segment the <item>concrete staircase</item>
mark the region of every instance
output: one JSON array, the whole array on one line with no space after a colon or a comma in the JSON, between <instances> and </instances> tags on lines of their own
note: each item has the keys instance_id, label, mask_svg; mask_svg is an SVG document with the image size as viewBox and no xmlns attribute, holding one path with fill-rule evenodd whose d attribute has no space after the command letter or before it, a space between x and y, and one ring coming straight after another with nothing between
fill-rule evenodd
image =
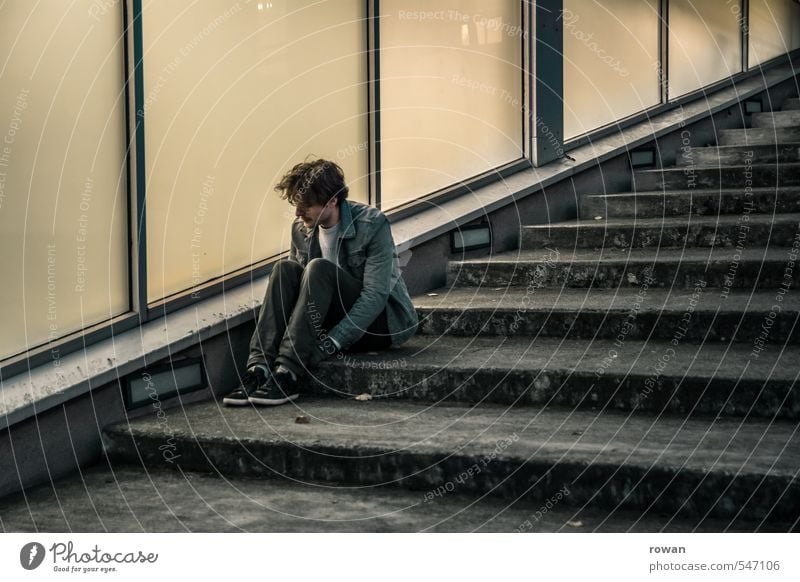
<instances>
[{"instance_id":1,"label":"concrete staircase","mask_svg":"<svg viewBox=\"0 0 800 582\"><path fill-rule=\"evenodd\" d=\"M144 418L105 429L107 452L112 463L218 472L233 477L274 477L347 489L401 487L417 493L419 505L457 494L532 501L533 505L583 511L661 513L680 519L750 520L754 528L797 529L800 516L800 399L798 393L800 246L800 101L792 99L778 112L753 115L751 129L722 130L718 146L684 151L677 167L635 172L632 193L582 196L578 221L524 227L519 250L449 264L449 287L415 298L422 323L419 334L403 348L379 354L353 355L324 363L306 397L289 406L272 409L225 409L214 401L167 412L167 419ZM175 460L165 462L167 448Z\"/></svg>"}]
</instances>

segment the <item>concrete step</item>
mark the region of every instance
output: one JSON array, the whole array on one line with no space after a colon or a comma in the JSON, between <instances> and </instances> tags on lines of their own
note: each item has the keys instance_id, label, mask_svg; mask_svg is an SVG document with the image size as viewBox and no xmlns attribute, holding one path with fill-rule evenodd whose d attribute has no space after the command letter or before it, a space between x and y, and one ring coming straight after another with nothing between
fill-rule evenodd
<instances>
[{"instance_id":1,"label":"concrete step","mask_svg":"<svg viewBox=\"0 0 800 582\"><path fill-rule=\"evenodd\" d=\"M677 165L682 167L686 166L705 167L740 166L755 162L760 164L777 163L800 163L800 144L781 144L738 146L719 146L692 148L681 153L677 158Z\"/></svg>"},{"instance_id":2,"label":"concrete step","mask_svg":"<svg viewBox=\"0 0 800 582\"><path fill-rule=\"evenodd\" d=\"M779 166L773 164L746 165L740 166L727 166L715 168L703 167L678 167L635 171L633 177L633 191L693 189L712 189L745 187L758 188L774 188L790 186L800 186L800 164L783 164Z\"/></svg>"},{"instance_id":3,"label":"concrete step","mask_svg":"<svg viewBox=\"0 0 800 582\"><path fill-rule=\"evenodd\" d=\"M670 216L734 214L740 215L746 212L771 214L800 212L800 188L755 188L751 190L741 189L657 191L629 193L584 195L580 197L579 215L586 220L598 217L617 218L634 216L642 218Z\"/></svg>"},{"instance_id":4,"label":"concrete step","mask_svg":"<svg viewBox=\"0 0 800 582\"><path fill-rule=\"evenodd\" d=\"M751 121L751 128L777 128L800 127L800 111L795 111L790 110L786 111L766 112L752 114Z\"/></svg>"},{"instance_id":5,"label":"concrete step","mask_svg":"<svg viewBox=\"0 0 800 582\"><path fill-rule=\"evenodd\" d=\"M718 145L722 146L735 145L750 145L773 144L800 143L800 127L793 127L789 128L760 128L738 129L726 129L718 131Z\"/></svg>"},{"instance_id":6,"label":"concrete step","mask_svg":"<svg viewBox=\"0 0 800 582\"><path fill-rule=\"evenodd\" d=\"M777 346L800 343L800 296L790 294L784 295L780 315L771 320L769 316L775 301L775 291L756 292L733 290L706 289L697 299L692 297L693 291L657 289L627 290L573 289L475 288L440 289L434 296L425 295L413 298L420 320L419 333L433 335L479 336L527 336L533 339L544 337L575 339L671 340L678 329L686 329L683 341L696 342L712 341L754 343L753 330L760 330L765 321L772 321L768 341ZM693 308L689 327L685 319L690 302Z\"/></svg>"},{"instance_id":7,"label":"concrete step","mask_svg":"<svg viewBox=\"0 0 800 582\"><path fill-rule=\"evenodd\" d=\"M529 288L598 288L639 287L647 280L651 286L674 289L693 289L703 281L707 287L761 289L777 289L784 281L783 276L790 257L787 249L772 249L746 248L741 251L729 248L713 249L694 248L667 250L606 248L601 250L579 250L562 252L546 251L514 251L497 254L487 258L450 262L448 266L448 285L501 287L512 286L525 286ZM791 270L789 281L792 287L800 284L800 268Z\"/></svg>"},{"instance_id":8,"label":"concrete step","mask_svg":"<svg viewBox=\"0 0 800 582\"><path fill-rule=\"evenodd\" d=\"M268 409L224 408L213 402L189 406L168 416L168 426L154 415L105 428L105 448L111 461L192 471L357 485L396 485L418 492L420 504L453 493L492 496L538 503L555 498L561 508L590 506L664 512L681 516L739 517L790 522L800 516L800 484L795 477L800 461L800 436L794 423L753 420L658 418L569 410L563 411L487 405L472 408L463 406L305 398L292 405ZM161 451L166 440L174 446L175 455L168 464ZM296 415L304 414L311 422L296 424Z\"/></svg>"},{"instance_id":9,"label":"concrete step","mask_svg":"<svg viewBox=\"0 0 800 582\"><path fill-rule=\"evenodd\" d=\"M782 106L782 111L800 110L800 98L790 98L785 100Z\"/></svg>"},{"instance_id":10,"label":"concrete step","mask_svg":"<svg viewBox=\"0 0 800 582\"><path fill-rule=\"evenodd\" d=\"M366 393L377 399L412 399L438 403L448 401L477 403L486 402L562 406L572 408L605 408L679 414L800 418L800 403L795 350L773 341L768 333L763 345L762 324L749 332L751 341L731 344L708 341L698 345L683 336L683 328L674 329L670 340L639 341L627 338L574 340L543 337L508 337L500 341L495 337L418 336L402 347L386 353L351 354L324 363L306 387L311 392L350 396Z\"/></svg>"},{"instance_id":11,"label":"concrete step","mask_svg":"<svg viewBox=\"0 0 800 582\"><path fill-rule=\"evenodd\" d=\"M114 467L96 466L0 501L3 532L137 533L190 532L340 532L344 533L411 532L629 532L651 533L666 532L790 532L792 523L705 518L678 519L674 516L619 509L579 508L533 500L535 492L518 501L486 496L479 498L454 492L424 502L418 491L406 491L390 486L363 486L242 477L221 477L203 472L186 472L121 465Z\"/></svg>"},{"instance_id":12,"label":"concrete step","mask_svg":"<svg viewBox=\"0 0 800 582\"><path fill-rule=\"evenodd\" d=\"M523 250L534 250L546 247L567 250L579 248L681 248L689 246L701 247L750 246L769 242L770 246L791 246L800 230L800 214L782 214L778 215L749 215L745 217L733 215L688 217L640 218L617 218L605 220L582 220L546 225L527 226L523 228L520 245Z\"/></svg>"}]
</instances>

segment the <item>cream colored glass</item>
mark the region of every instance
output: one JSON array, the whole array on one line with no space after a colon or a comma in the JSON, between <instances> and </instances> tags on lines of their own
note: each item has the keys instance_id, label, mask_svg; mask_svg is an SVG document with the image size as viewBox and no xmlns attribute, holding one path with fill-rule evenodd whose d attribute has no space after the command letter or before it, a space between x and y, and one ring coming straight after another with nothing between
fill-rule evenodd
<instances>
[{"instance_id":1,"label":"cream colored glass","mask_svg":"<svg viewBox=\"0 0 800 582\"><path fill-rule=\"evenodd\" d=\"M582 0L565 0L561 21L564 32L564 139L570 139L658 104L660 100L659 73L659 0L648 0L633 2L626 0L608 0L601 2Z\"/></svg>"},{"instance_id":2,"label":"cream colored glass","mask_svg":"<svg viewBox=\"0 0 800 582\"><path fill-rule=\"evenodd\" d=\"M521 56L523 37L520 2L505 0L443 0L435 2L420 0L386 0L381 3L381 96L382 208L391 208L522 157L522 121Z\"/></svg>"},{"instance_id":3,"label":"cream colored glass","mask_svg":"<svg viewBox=\"0 0 800 582\"><path fill-rule=\"evenodd\" d=\"M741 71L741 50L739 1L732 3L725 0L669 0L669 97L674 98L714 83Z\"/></svg>"},{"instance_id":4,"label":"cream colored glass","mask_svg":"<svg viewBox=\"0 0 800 582\"><path fill-rule=\"evenodd\" d=\"M64 2L28 2L13 0L0 3L0 236L2 284L0 288L0 358L12 355L125 312L128 308L127 219L123 79L122 11L118 4L103 7L91 0ZM51 351L54 366L61 361L57 348Z\"/></svg>"},{"instance_id":5,"label":"cream colored glass","mask_svg":"<svg viewBox=\"0 0 800 582\"><path fill-rule=\"evenodd\" d=\"M752 67L800 47L800 5L792 0L749 0L749 45L748 64Z\"/></svg>"},{"instance_id":6,"label":"cream colored glass","mask_svg":"<svg viewBox=\"0 0 800 582\"><path fill-rule=\"evenodd\" d=\"M272 190L284 172L310 155L334 160L344 168L353 199L366 201L368 192L367 105L364 2L360 0L274 0L270 2L215 0L188 3L151 0L143 5L147 196L148 297L152 301L182 291L288 249L293 209Z\"/></svg>"}]
</instances>

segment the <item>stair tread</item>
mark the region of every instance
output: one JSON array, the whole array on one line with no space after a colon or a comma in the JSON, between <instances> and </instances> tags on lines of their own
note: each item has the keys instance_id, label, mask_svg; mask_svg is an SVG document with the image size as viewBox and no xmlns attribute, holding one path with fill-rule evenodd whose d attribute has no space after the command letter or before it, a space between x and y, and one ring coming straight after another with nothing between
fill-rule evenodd
<instances>
[{"instance_id":1,"label":"stair tread","mask_svg":"<svg viewBox=\"0 0 800 582\"><path fill-rule=\"evenodd\" d=\"M719 130L718 135L719 145L755 145L759 143L775 144L775 140L780 140L779 144L796 142L800 133L800 127L796 126L790 127L761 127L739 128L723 129ZM742 140L742 143L731 143L731 140Z\"/></svg>"},{"instance_id":2,"label":"stair tread","mask_svg":"<svg viewBox=\"0 0 800 582\"><path fill-rule=\"evenodd\" d=\"M670 289L650 288L644 297L640 297L636 288L606 289L601 288L587 289L566 288L562 289L543 288L535 290L534 294L524 287L457 287L434 290L435 296L421 295L412 298L416 309L426 311L439 310L462 311L491 309L501 311L516 311L522 306L528 311L569 312L592 312L628 311L638 302L638 313L653 312L666 312L683 313L694 290L677 288ZM770 290L752 292L748 290L732 289L724 296L717 289L706 289L697 301L693 312L728 313L746 312L768 313L775 302L775 292ZM783 314L800 312L800 294L786 294L781 304Z\"/></svg>"},{"instance_id":3,"label":"stair tread","mask_svg":"<svg viewBox=\"0 0 800 582\"><path fill-rule=\"evenodd\" d=\"M745 196L745 188L695 188L693 189L667 189L647 190L612 193L601 193L587 194L583 195L600 198L645 197L662 198L666 196L682 196L693 197L714 195L731 196ZM768 194L772 195L791 194L800 194L800 187L794 186L782 187L755 187L749 190L753 195Z\"/></svg>"},{"instance_id":4,"label":"stair tread","mask_svg":"<svg viewBox=\"0 0 800 582\"><path fill-rule=\"evenodd\" d=\"M757 358L751 358L752 344L729 344L725 342L679 343L676 347L668 340L640 340L628 339L622 348L611 339L567 339L544 337L508 337L500 339L491 337L425 336L421 335L413 338L402 346L386 352L348 355L346 362L329 361L322 364L328 370L344 365L356 367L356 363L364 362L363 369L379 368L379 362L402 361L405 369L444 370L477 370L486 368L533 372L544 370L592 376L612 349L620 355L605 367L605 375L627 375L631 377L647 378L653 374L653 366L661 355L670 348L675 351L669 366L660 376L679 377L691 376L726 381L750 380L791 382L798 378L798 368L790 364L794 357L780 345L767 345Z\"/></svg>"},{"instance_id":5,"label":"stair tread","mask_svg":"<svg viewBox=\"0 0 800 582\"><path fill-rule=\"evenodd\" d=\"M797 160L800 155L800 141L794 143L788 142L769 144L696 146L683 151L676 157L676 167L684 168L692 166L699 168L723 168L735 165L742 165L743 160L752 160L757 156L762 160L761 165L771 164L775 165L789 163Z\"/></svg>"},{"instance_id":6,"label":"stair tread","mask_svg":"<svg viewBox=\"0 0 800 582\"><path fill-rule=\"evenodd\" d=\"M751 146L743 144L739 145L728 144L720 145L694 146L690 148L692 152L701 151L719 150L724 151L728 150L733 151L738 151L747 149L751 147L763 149L769 149L776 150L796 147L800 147L800 141L796 142L783 142L779 144L755 144ZM773 165L774 163L768 164L759 164L762 165ZM758 129L765 129L763 128L755 128Z\"/></svg>"},{"instance_id":7,"label":"stair tread","mask_svg":"<svg viewBox=\"0 0 800 582\"><path fill-rule=\"evenodd\" d=\"M751 114L755 117L760 117L762 118L774 116L778 116L793 117L800 116L800 114L795 111L783 111L778 110L774 111L766 111L758 112Z\"/></svg>"},{"instance_id":8,"label":"stair tread","mask_svg":"<svg viewBox=\"0 0 800 582\"><path fill-rule=\"evenodd\" d=\"M717 130L719 134L724 134L733 135L751 133L751 132L757 134L769 132L782 133L790 135L795 134L800 127L798 126L791 126L787 127L749 127L729 128ZM719 144L722 145L736 145L734 144Z\"/></svg>"},{"instance_id":9,"label":"stair tread","mask_svg":"<svg viewBox=\"0 0 800 582\"><path fill-rule=\"evenodd\" d=\"M730 171L737 170L754 172L760 170L773 170L788 171L793 170L800 171L800 163L796 162L783 162L779 163L773 162L772 163L760 164L756 163L747 165L743 164L725 165L721 167L725 170ZM685 174L687 170L687 166L669 166L671 167L635 170L637 175L654 175L666 173ZM698 166L694 169L706 171L720 169L717 167L702 167ZM781 147L786 144L776 144L776 147Z\"/></svg>"},{"instance_id":10,"label":"stair tread","mask_svg":"<svg viewBox=\"0 0 800 582\"><path fill-rule=\"evenodd\" d=\"M688 263L693 262L710 263L731 262L734 256L739 255L741 262L761 261L766 262L787 261L787 248L749 248L739 251L732 247L714 248L693 247L664 249L625 249L613 247L606 247L599 249L570 249L559 253L557 257L553 257L553 251L543 250L516 250L496 253L488 257L450 261L450 270L457 270L458 265L506 264L532 263L546 260L552 264L615 262L623 261L630 264L675 263Z\"/></svg>"},{"instance_id":11,"label":"stair tread","mask_svg":"<svg viewBox=\"0 0 800 582\"><path fill-rule=\"evenodd\" d=\"M686 217L678 217L669 215L664 217L649 217L645 218L629 217L625 218L619 217L599 220L591 219L579 219L550 224L526 225L523 229L542 230L557 228L571 229L588 228L598 229L613 228L630 228L634 227L649 228L662 226L666 228L679 227L683 226L688 228L691 224L712 225L735 225L741 221L741 216L734 214L722 215L690 215ZM773 215L767 214L750 214L748 224L759 224L792 223L800 225L800 213L782 213Z\"/></svg>"},{"instance_id":12,"label":"stair tread","mask_svg":"<svg viewBox=\"0 0 800 582\"><path fill-rule=\"evenodd\" d=\"M106 434L127 440L174 438L180 450L183 443L201 447L215 454L249 455L248 446L254 444L298 447L312 454L334 459L416 455L430 456L432 466L451 456L502 458L506 462L569 463L575 465L664 466L685 471L792 478L800 465L800 436L794 423L725 419L654 418L607 411L558 410L485 404L475 407L441 404L434 406L407 401L357 401L326 398L304 398L288 406L265 409L220 407L215 401L185 406L180 414L171 414L169 427L153 414L105 428ZM300 412L312 420L302 425L294 421Z\"/></svg>"},{"instance_id":13,"label":"stair tread","mask_svg":"<svg viewBox=\"0 0 800 582\"><path fill-rule=\"evenodd\" d=\"M343 487L336 484L228 476L222 479L212 474L151 468L147 471L132 466L95 466L76 474L4 499L0 503L4 531L11 532L199 532L465 532L509 532L521 529L532 532L657 532L790 531L791 524L766 524L754 521L706 518L681 519L674 515L659 516L628 509L579 508L557 505L542 514L541 503L529 500L511 501L453 493L421 503L421 492L367 485L359 488Z\"/></svg>"}]
</instances>

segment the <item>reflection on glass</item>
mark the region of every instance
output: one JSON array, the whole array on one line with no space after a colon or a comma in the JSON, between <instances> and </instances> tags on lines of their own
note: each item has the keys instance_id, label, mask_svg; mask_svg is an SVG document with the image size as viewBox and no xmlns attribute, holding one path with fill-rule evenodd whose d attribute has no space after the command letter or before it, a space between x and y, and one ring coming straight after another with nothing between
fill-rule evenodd
<instances>
[{"instance_id":1,"label":"reflection on glass","mask_svg":"<svg viewBox=\"0 0 800 582\"><path fill-rule=\"evenodd\" d=\"M521 54L524 33L521 24L521 3L504 0L443 0L433 4L422 0L388 0L381 3L381 102L382 208L394 207L522 157L522 126L523 112Z\"/></svg>"},{"instance_id":2,"label":"reflection on glass","mask_svg":"<svg viewBox=\"0 0 800 582\"><path fill-rule=\"evenodd\" d=\"M721 0L701 2L695 0L669 0L669 97L674 98L721 80L741 71L741 48L740 27L741 15L738 9L738 2L731 4Z\"/></svg>"},{"instance_id":3,"label":"reflection on glass","mask_svg":"<svg viewBox=\"0 0 800 582\"><path fill-rule=\"evenodd\" d=\"M0 358L15 354L128 311L128 246L123 79L122 10L103 8L91 0L66 2L30 2L14 1L0 3L0 200L0 269L4 275L0 293ZM59 350L51 350L53 365L60 364Z\"/></svg>"},{"instance_id":4,"label":"reflection on glass","mask_svg":"<svg viewBox=\"0 0 800 582\"><path fill-rule=\"evenodd\" d=\"M310 155L335 160L345 170L354 200L368 201L367 103L364 4L361 0L278 0L246 3L234 0L208 0L193 3L150 1L143 6L147 176L148 296L152 301L195 286L288 249L292 210L272 189L284 172Z\"/></svg>"},{"instance_id":5,"label":"reflection on glass","mask_svg":"<svg viewBox=\"0 0 800 582\"><path fill-rule=\"evenodd\" d=\"M660 100L659 74L659 0L632 2L625 0L607 0L601 3L582 0L565 0L561 21L564 32L564 139L573 138L658 104Z\"/></svg>"},{"instance_id":6,"label":"reflection on glass","mask_svg":"<svg viewBox=\"0 0 800 582\"><path fill-rule=\"evenodd\" d=\"M749 47L748 64L752 67L800 47L800 5L792 0L749 0Z\"/></svg>"}]
</instances>

